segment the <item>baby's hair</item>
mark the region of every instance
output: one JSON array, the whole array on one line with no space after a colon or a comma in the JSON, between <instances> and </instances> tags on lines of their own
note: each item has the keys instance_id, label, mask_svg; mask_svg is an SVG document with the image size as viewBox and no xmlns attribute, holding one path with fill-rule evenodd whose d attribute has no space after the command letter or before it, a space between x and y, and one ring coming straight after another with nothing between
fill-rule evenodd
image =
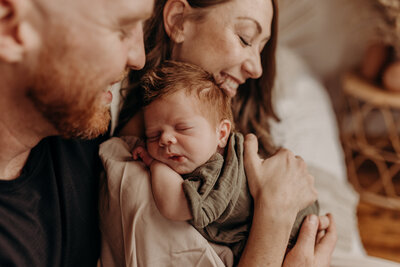
<instances>
[{"instance_id":1,"label":"baby's hair","mask_svg":"<svg viewBox=\"0 0 400 267\"><path fill-rule=\"evenodd\" d=\"M188 95L196 96L199 101L200 111L205 116L215 125L227 118L233 125L233 117L231 107L231 100L217 84L212 74L195 65L181 62L171 61L166 61L159 66L149 71L142 77L141 82L144 93L144 105L146 106L156 100L170 95L182 90Z\"/></svg>"}]
</instances>

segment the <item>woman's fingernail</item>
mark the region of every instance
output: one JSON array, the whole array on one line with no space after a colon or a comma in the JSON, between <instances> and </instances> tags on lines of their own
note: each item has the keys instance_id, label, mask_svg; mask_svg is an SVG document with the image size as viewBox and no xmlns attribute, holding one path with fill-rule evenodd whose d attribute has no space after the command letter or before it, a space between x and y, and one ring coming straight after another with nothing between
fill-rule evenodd
<instances>
[{"instance_id":1,"label":"woman's fingernail","mask_svg":"<svg viewBox=\"0 0 400 267\"><path fill-rule=\"evenodd\" d=\"M313 214L312 213L309 217L310 224L311 223L315 225L317 224L318 220L317 216Z\"/></svg>"}]
</instances>

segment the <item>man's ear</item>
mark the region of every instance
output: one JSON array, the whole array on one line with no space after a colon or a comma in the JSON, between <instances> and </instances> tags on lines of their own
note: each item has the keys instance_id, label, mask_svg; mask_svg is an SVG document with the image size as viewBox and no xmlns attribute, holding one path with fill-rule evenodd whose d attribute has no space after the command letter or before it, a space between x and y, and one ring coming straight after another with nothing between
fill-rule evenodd
<instances>
[{"instance_id":1,"label":"man's ear","mask_svg":"<svg viewBox=\"0 0 400 267\"><path fill-rule=\"evenodd\" d=\"M230 120L226 119L225 119L221 121L217 129L218 132L217 133L219 138L218 145L220 148L224 148L226 145L228 141L230 135L231 129L231 125L232 127Z\"/></svg>"},{"instance_id":2,"label":"man's ear","mask_svg":"<svg viewBox=\"0 0 400 267\"><path fill-rule=\"evenodd\" d=\"M168 36L176 43L181 43L184 41L183 26L184 20L184 16L191 8L186 0L168 0L164 7L163 14L164 24L165 30Z\"/></svg>"},{"instance_id":3,"label":"man's ear","mask_svg":"<svg viewBox=\"0 0 400 267\"><path fill-rule=\"evenodd\" d=\"M37 33L34 31L32 26L26 20L26 15L28 11L32 6L29 0L0 0L0 61L11 63L22 61L25 51L38 43Z\"/></svg>"}]
</instances>

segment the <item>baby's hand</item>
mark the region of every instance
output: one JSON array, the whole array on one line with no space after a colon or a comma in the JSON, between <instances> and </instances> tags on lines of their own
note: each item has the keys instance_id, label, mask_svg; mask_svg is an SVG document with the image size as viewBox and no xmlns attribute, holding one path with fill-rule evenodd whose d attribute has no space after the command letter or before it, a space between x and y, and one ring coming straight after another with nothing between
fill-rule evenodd
<instances>
[{"instance_id":1,"label":"baby's hand","mask_svg":"<svg viewBox=\"0 0 400 267\"><path fill-rule=\"evenodd\" d=\"M151 164L153 160L153 159L148 153L146 149L142 146L139 146L135 147L132 153L133 159L135 160L139 160L141 159L145 164L145 165L149 167Z\"/></svg>"}]
</instances>

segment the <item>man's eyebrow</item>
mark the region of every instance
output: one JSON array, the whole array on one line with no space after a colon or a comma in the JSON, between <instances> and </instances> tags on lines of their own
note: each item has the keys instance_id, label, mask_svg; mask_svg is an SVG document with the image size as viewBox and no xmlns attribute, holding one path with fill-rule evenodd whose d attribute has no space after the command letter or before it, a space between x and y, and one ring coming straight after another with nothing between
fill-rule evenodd
<instances>
[{"instance_id":1,"label":"man's eyebrow","mask_svg":"<svg viewBox=\"0 0 400 267\"><path fill-rule=\"evenodd\" d=\"M249 20L251 21L256 25L258 33L261 33L262 32L262 28L259 22L256 20L250 17L238 17L238 19L243 20Z\"/></svg>"}]
</instances>

